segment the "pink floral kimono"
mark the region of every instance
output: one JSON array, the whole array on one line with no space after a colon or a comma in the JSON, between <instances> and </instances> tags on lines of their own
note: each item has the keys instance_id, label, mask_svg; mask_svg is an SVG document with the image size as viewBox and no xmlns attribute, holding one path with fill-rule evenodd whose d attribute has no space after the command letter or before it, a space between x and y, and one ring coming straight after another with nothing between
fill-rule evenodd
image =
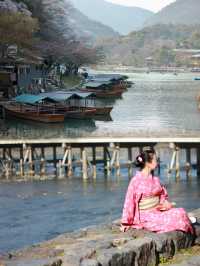
<instances>
[{"instance_id":1,"label":"pink floral kimono","mask_svg":"<svg viewBox=\"0 0 200 266\"><path fill-rule=\"evenodd\" d=\"M161 233L166 232L177 230L193 233L193 229L190 221L187 214L183 208L172 208L168 210L163 211L156 209L156 207L148 209L142 210L138 207L141 200L149 197L155 196L159 196L159 201L161 204L168 199L167 191L160 183L159 178L152 176L145 177L139 170L132 179L129 184L126 196L123 210L122 221L121 220L122 225L133 227L131 228L146 229L155 232Z\"/></svg>"}]
</instances>

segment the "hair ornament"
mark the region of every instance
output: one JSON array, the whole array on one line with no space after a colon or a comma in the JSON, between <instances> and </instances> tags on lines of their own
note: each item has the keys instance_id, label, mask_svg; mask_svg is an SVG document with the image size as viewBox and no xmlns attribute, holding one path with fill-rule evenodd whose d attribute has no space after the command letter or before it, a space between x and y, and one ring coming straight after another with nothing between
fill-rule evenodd
<instances>
[{"instance_id":1,"label":"hair ornament","mask_svg":"<svg viewBox=\"0 0 200 266\"><path fill-rule=\"evenodd\" d=\"M143 162L143 160L141 156L139 156L138 159L139 162Z\"/></svg>"}]
</instances>

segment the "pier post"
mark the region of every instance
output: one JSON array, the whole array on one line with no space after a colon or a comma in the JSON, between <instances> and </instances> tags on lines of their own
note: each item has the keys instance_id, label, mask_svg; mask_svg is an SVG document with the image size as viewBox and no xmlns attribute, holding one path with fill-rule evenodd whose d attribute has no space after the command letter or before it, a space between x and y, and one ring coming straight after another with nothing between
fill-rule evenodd
<instances>
[{"instance_id":1,"label":"pier post","mask_svg":"<svg viewBox=\"0 0 200 266\"><path fill-rule=\"evenodd\" d=\"M45 158L45 151L44 147L41 147L41 158Z\"/></svg>"},{"instance_id":2,"label":"pier post","mask_svg":"<svg viewBox=\"0 0 200 266\"><path fill-rule=\"evenodd\" d=\"M132 147L128 147L128 173L129 177L131 177L133 173L133 169L132 158Z\"/></svg>"},{"instance_id":3,"label":"pier post","mask_svg":"<svg viewBox=\"0 0 200 266\"><path fill-rule=\"evenodd\" d=\"M3 148L3 160L6 160L6 148Z\"/></svg>"},{"instance_id":4,"label":"pier post","mask_svg":"<svg viewBox=\"0 0 200 266\"><path fill-rule=\"evenodd\" d=\"M62 147L64 150L64 154L62 162L62 165L65 169L65 173L67 176L68 170L68 168L66 162L68 155L69 150L68 149L66 143L64 143L63 142Z\"/></svg>"},{"instance_id":5,"label":"pier post","mask_svg":"<svg viewBox=\"0 0 200 266\"><path fill-rule=\"evenodd\" d=\"M20 177L24 177L24 165L23 158L20 158L20 163L19 167L20 169L19 173Z\"/></svg>"},{"instance_id":6,"label":"pier post","mask_svg":"<svg viewBox=\"0 0 200 266\"><path fill-rule=\"evenodd\" d=\"M34 172L33 157L33 150L31 146L29 148L29 174L30 176L34 176Z\"/></svg>"},{"instance_id":7,"label":"pier post","mask_svg":"<svg viewBox=\"0 0 200 266\"><path fill-rule=\"evenodd\" d=\"M180 166L179 157L180 151L179 147L176 147L176 151L175 149L176 153L176 157L175 155L176 159L176 163L175 167L176 171L176 178L180 178Z\"/></svg>"},{"instance_id":8,"label":"pier post","mask_svg":"<svg viewBox=\"0 0 200 266\"><path fill-rule=\"evenodd\" d=\"M7 180L9 180L11 176L11 174L12 170L11 172L12 162L10 158L6 161L5 166L5 176Z\"/></svg>"},{"instance_id":9,"label":"pier post","mask_svg":"<svg viewBox=\"0 0 200 266\"><path fill-rule=\"evenodd\" d=\"M110 163L110 169L112 170L114 164L116 159L116 151L117 153L116 149L115 144L111 143L110 146L111 146L113 150L112 157Z\"/></svg>"},{"instance_id":10,"label":"pier post","mask_svg":"<svg viewBox=\"0 0 200 266\"><path fill-rule=\"evenodd\" d=\"M173 170L176 158L176 148L174 143L170 143L170 148L173 149L173 152L171 160L168 171L168 174L171 174L172 170Z\"/></svg>"},{"instance_id":11,"label":"pier post","mask_svg":"<svg viewBox=\"0 0 200 266\"><path fill-rule=\"evenodd\" d=\"M111 172L111 158L108 148L106 147L107 158L106 159L106 175L109 176L110 176Z\"/></svg>"},{"instance_id":12,"label":"pier post","mask_svg":"<svg viewBox=\"0 0 200 266\"><path fill-rule=\"evenodd\" d=\"M119 145L117 146L116 147L116 164L115 164L117 172L116 171L117 176L120 176L120 149Z\"/></svg>"},{"instance_id":13,"label":"pier post","mask_svg":"<svg viewBox=\"0 0 200 266\"><path fill-rule=\"evenodd\" d=\"M106 172L107 160L107 153L105 145L103 148L103 158L104 168L104 172Z\"/></svg>"},{"instance_id":14,"label":"pier post","mask_svg":"<svg viewBox=\"0 0 200 266\"><path fill-rule=\"evenodd\" d=\"M191 164L191 152L190 148L186 148L186 162L190 164Z\"/></svg>"},{"instance_id":15,"label":"pier post","mask_svg":"<svg viewBox=\"0 0 200 266\"><path fill-rule=\"evenodd\" d=\"M199 144L196 150L197 161L196 159L197 164L196 166L197 168L197 177L200 178L200 147Z\"/></svg>"},{"instance_id":16,"label":"pier post","mask_svg":"<svg viewBox=\"0 0 200 266\"><path fill-rule=\"evenodd\" d=\"M72 150L71 146L68 146L68 175L67 173L68 177L71 177L73 175L72 160Z\"/></svg>"},{"instance_id":17,"label":"pier post","mask_svg":"<svg viewBox=\"0 0 200 266\"><path fill-rule=\"evenodd\" d=\"M46 170L45 159L43 158L41 158L40 163L40 176L45 176L46 172Z\"/></svg>"},{"instance_id":18,"label":"pier post","mask_svg":"<svg viewBox=\"0 0 200 266\"><path fill-rule=\"evenodd\" d=\"M53 147L53 164L55 169L55 173L57 170L57 149L55 145Z\"/></svg>"},{"instance_id":19,"label":"pier post","mask_svg":"<svg viewBox=\"0 0 200 266\"><path fill-rule=\"evenodd\" d=\"M88 179L88 175L87 162L87 156L86 151L83 147L82 152L82 167L83 179Z\"/></svg>"},{"instance_id":20,"label":"pier post","mask_svg":"<svg viewBox=\"0 0 200 266\"><path fill-rule=\"evenodd\" d=\"M9 158L12 159L12 148L10 147L9 146L8 151L7 153Z\"/></svg>"},{"instance_id":21,"label":"pier post","mask_svg":"<svg viewBox=\"0 0 200 266\"><path fill-rule=\"evenodd\" d=\"M21 146L20 149L19 154L20 152L20 158L19 169L19 173L20 177L24 177L24 167L23 152L23 146Z\"/></svg>"},{"instance_id":22,"label":"pier post","mask_svg":"<svg viewBox=\"0 0 200 266\"><path fill-rule=\"evenodd\" d=\"M186 162L185 166L186 176L189 177L190 177L191 165L191 152L190 148L186 148Z\"/></svg>"},{"instance_id":23,"label":"pier post","mask_svg":"<svg viewBox=\"0 0 200 266\"><path fill-rule=\"evenodd\" d=\"M96 147L94 146L92 146L92 158L93 172L93 177L95 180L97 175L96 166Z\"/></svg>"},{"instance_id":24,"label":"pier post","mask_svg":"<svg viewBox=\"0 0 200 266\"><path fill-rule=\"evenodd\" d=\"M63 179L64 175L63 177L63 167L62 162L63 161L59 160L58 167L58 179Z\"/></svg>"}]
</instances>

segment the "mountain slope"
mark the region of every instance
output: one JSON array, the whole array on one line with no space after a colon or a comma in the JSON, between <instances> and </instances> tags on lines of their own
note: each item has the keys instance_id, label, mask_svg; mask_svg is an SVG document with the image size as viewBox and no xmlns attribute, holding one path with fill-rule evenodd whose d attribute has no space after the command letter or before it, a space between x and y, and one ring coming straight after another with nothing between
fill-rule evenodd
<instances>
[{"instance_id":1,"label":"mountain slope","mask_svg":"<svg viewBox=\"0 0 200 266\"><path fill-rule=\"evenodd\" d=\"M98 21L112 28L116 31L122 34L127 34L132 31L142 28L145 21L153 15L153 12L141 8L135 7L127 7L115 4L110 3L103 0L70 0L74 6L91 19Z\"/></svg>"},{"instance_id":2,"label":"mountain slope","mask_svg":"<svg viewBox=\"0 0 200 266\"><path fill-rule=\"evenodd\" d=\"M98 22L94 21L93 21L83 14L78 10L71 5L68 1L64 0L43 0L43 2L46 6L46 10L52 14L52 17L54 21L60 29L64 32L65 28L67 28L67 23L75 34L79 37L85 37L94 41L97 39L106 38L112 38L117 36L120 35L113 30L113 29ZM68 34L68 32L65 33Z\"/></svg>"},{"instance_id":3,"label":"mountain slope","mask_svg":"<svg viewBox=\"0 0 200 266\"><path fill-rule=\"evenodd\" d=\"M164 8L159 12L150 18L146 21L145 26L149 26L157 24L184 24L189 25L196 24L200 24L200 18L199 14L200 6L200 0L177 0L177 1Z\"/></svg>"},{"instance_id":4,"label":"mountain slope","mask_svg":"<svg viewBox=\"0 0 200 266\"><path fill-rule=\"evenodd\" d=\"M86 37L90 38L94 40L111 38L119 36L120 35L111 28L101 23L90 19L85 15L78 10L74 8L73 8L69 16L69 21L74 32L79 36Z\"/></svg>"}]
</instances>

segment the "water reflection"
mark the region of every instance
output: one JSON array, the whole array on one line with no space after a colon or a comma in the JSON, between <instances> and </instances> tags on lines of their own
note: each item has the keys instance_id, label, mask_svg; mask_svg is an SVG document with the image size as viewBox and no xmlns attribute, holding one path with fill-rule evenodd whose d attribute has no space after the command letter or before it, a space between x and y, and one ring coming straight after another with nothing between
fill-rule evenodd
<instances>
[{"instance_id":1,"label":"water reflection","mask_svg":"<svg viewBox=\"0 0 200 266\"><path fill-rule=\"evenodd\" d=\"M58 137L66 137L64 136L75 137L84 136L89 132L93 132L96 128L95 121L90 119L86 120L77 119L76 122L72 119L67 119L64 123L48 124L31 121L26 121L19 119L13 119L15 120L10 120L2 122L2 126L1 135L3 137L12 137L12 136L16 138L38 138L42 136L43 137L49 138Z\"/></svg>"}]
</instances>

